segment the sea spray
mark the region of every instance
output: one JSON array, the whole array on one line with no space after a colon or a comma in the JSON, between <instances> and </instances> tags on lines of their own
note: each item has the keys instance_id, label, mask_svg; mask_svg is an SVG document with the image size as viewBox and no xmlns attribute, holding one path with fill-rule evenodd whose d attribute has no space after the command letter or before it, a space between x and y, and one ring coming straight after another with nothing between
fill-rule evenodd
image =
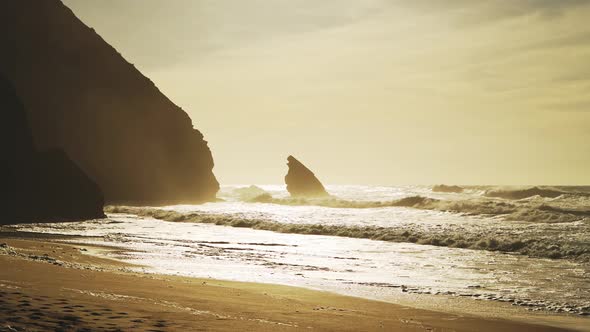
<instances>
[{"instance_id":1,"label":"sea spray","mask_svg":"<svg viewBox=\"0 0 590 332\"><path fill-rule=\"evenodd\" d=\"M398 225L394 227L342 225L306 224L285 223L263 218L248 218L241 215L228 213L218 214L197 212L185 213L172 210L146 207L108 206L104 212L130 214L173 222L187 222L212 224L224 226L248 228L284 233L337 236L395 242L408 242L429 245L517 253L528 255L533 257L556 258L567 258L586 262L590 261L590 244L587 238L577 238L573 236L552 236L548 229L538 230L533 225L521 227L518 232L506 231L503 227L492 228L483 226L467 227L457 226L432 229L426 228L413 224ZM585 221L575 224L584 234L590 234L590 223ZM561 227L557 232L562 233Z\"/></svg>"},{"instance_id":2,"label":"sea spray","mask_svg":"<svg viewBox=\"0 0 590 332\"><path fill-rule=\"evenodd\" d=\"M258 203L268 203L292 206L317 206L335 208L349 208L360 209L390 207L408 207L417 209L459 213L471 215L502 216L505 220L520 221L557 223L578 221L590 218L590 210L582 209L570 209L555 207L545 203L511 202L481 198L482 199L458 200L443 200L420 196L412 196L390 201L356 201L344 200L333 197L316 199L304 198L272 198L267 192L256 197L248 199L247 202Z\"/></svg>"}]
</instances>

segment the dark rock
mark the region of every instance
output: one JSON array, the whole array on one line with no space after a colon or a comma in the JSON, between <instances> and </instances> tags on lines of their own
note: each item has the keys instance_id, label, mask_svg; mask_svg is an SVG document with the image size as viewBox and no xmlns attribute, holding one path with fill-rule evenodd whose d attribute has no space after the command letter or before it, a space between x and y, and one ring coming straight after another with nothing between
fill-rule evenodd
<instances>
[{"instance_id":1,"label":"dark rock","mask_svg":"<svg viewBox=\"0 0 590 332\"><path fill-rule=\"evenodd\" d=\"M322 184L316 177L313 172L292 156L287 157L288 174L285 177L285 182L290 195L294 197L324 197L329 195Z\"/></svg>"},{"instance_id":2,"label":"dark rock","mask_svg":"<svg viewBox=\"0 0 590 332\"><path fill-rule=\"evenodd\" d=\"M24 222L60 221L99 218L104 217L103 208L104 199L99 188L62 150L56 149L40 152L35 148L29 129L25 110L16 93L9 83L4 79L0 77L0 110L2 117L0 124L0 143L3 151L0 166L0 177L4 199L2 208L3 216L0 220L0 224L6 224Z\"/></svg>"},{"instance_id":3,"label":"dark rock","mask_svg":"<svg viewBox=\"0 0 590 332\"><path fill-rule=\"evenodd\" d=\"M435 185L432 189L433 192L437 192L456 193L462 193L464 189L462 187L454 185L450 186L442 184L440 185Z\"/></svg>"},{"instance_id":4,"label":"dark rock","mask_svg":"<svg viewBox=\"0 0 590 332\"><path fill-rule=\"evenodd\" d=\"M33 136L21 137L21 143L32 139L41 150L60 149L101 187L108 203L144 204L193 203L215 200L219 185L212 171L213 159L203 135L194 128L188 115L161 93L155 85L100 37L95 31L84 24L59 0L20 0L16 1L0 1L0 74L6 77L15 88L26 110ZM63 155L49 154L47 163L64 163Z\"/></svg>"}]
</instances>

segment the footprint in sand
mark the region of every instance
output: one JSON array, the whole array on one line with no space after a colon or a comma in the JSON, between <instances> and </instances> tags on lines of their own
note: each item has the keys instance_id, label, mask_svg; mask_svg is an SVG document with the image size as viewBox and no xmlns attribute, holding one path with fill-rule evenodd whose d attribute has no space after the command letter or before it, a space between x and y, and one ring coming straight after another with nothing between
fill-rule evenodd
<instances>
[{"instance_id":1,"label":"footprint in sand","mask_svg":"<svg viewBox=\"0 0 590 332\"><path fill-rule=\"evenodd\" d=\"M157 323L152 326L156 327L167 327L167 325L165 321L158 321Z\"/></svg>"},{"instance_id":2,"label":"footprint in sand","mask_svg":"<svg viewBox=\"0 0 590 332\"><path fill-rule=\"evenodd\" d=\"M92 329L88 328L80 328L76 331L79 332L92 332Z\"/></svg>"},{"instance_id":3,"label":"footprint in sand","mask_svg":"<svg viewBox=\"0 0 590 332\"><path fill-rule=\"evenodd\" d=\"M30 314L28 317L33 320L39 320L43 318L42 315L34 314Z\"/></svg>"},{"instance_id":4,"label":"footprint in sand","mask_svg":"<svg viewBox=\"0 0 590 332\"><path fill-rule=\"evenodd\" d=\"M64 320L69 321L76 322L80 320L80 317L72 315L67 315L62 317Z\"/></svg>"}]
</instances>

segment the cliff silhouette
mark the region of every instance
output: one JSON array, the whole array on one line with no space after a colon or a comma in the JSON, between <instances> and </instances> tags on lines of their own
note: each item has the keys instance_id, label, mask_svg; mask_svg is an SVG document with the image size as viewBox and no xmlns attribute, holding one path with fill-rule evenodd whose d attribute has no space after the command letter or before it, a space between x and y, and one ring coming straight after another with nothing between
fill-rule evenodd
<instances>
[{"instance_id":1,"label":"cliff silhouette","mask_svg":"<svg viewBox=\"0 0 590 332\"><path fill-rule=\"evenodd\" d=\"M2 145L2 159L0 165L0 183L2 183L2 216L0 224L8 224L26 222L58 221L92 219L104 217L103 208L104 199L100 189L62 150L54 149L43 151L36 150L27 121L26 112L16 93L8 81L0 77L0 110L3 118L0 124L0 141Z\"/></svg>"},{"instance_id":2,"label":"cliff silhouette","mask_svg":"<svg viewBox=\"0 0 590 332\"><path fill-rule=\"evenodd\" d=\"M219 185L212 171L214 165L211 152L201 133L194 128L188 115L160 92L156 86L95 32L84 24L59 0L20 0L0 2L0 74L6 77L14 87L25 107L36 146L41 149L61 149L101 187L109 204L141 204L196 203L214 200Z\"/></svg>"},{"instance_id":3,"label":"cliff silhouette","mask_svg":"<svg viewBox=\"0 0 590 332\"><path fill-rule=\"evenodd\" d=\"M293 156L288 156L288 172L285 177L285 181L288 191L292 197L325 197L329 195L322 184L317 178L314 173Z\"/></svg>"}]
</instances>

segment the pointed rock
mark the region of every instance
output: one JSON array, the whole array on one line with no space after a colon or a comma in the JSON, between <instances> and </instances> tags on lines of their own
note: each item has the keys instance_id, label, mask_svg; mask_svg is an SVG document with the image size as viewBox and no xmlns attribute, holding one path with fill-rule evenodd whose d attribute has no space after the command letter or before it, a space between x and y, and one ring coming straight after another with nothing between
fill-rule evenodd
<instances>
[{"instance_id":1,"label":"pointed rock","mask_svg":"<svg viewBox=\"0 0 590 332\"><path fill-rule=\"evenodd\" d=\"M324 197L329 195L322 184L317 178L312 171L295 158L292 155L287 158L288 173L285 177L285 182L287 186L287 189L292 197Z\"/></svg>"}]
</instances>

